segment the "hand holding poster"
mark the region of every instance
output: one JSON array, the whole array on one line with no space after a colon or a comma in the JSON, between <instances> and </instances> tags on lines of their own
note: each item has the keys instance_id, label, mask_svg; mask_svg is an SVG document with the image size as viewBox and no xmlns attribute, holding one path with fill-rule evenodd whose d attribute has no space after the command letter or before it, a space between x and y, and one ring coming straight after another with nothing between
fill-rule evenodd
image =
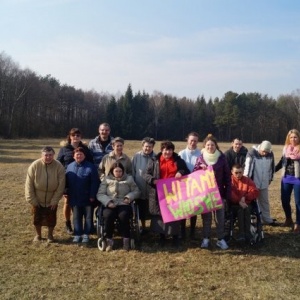
<instances>
[{"instance_id":1,"label":"hand holding poster","mask_svg":"<svg viewBox=\"0 0 300 300\"><path fill-rule=\"evenodd\" d=\"M165 223L176 221L183 219L187 219L195 215L209 212L222 208L222 201L212 167L208 166L207 170L199 170L188 175L177 178L171 178L158 180L157 187L158 198L163 221Z\"/></svg>"}]
</instances>

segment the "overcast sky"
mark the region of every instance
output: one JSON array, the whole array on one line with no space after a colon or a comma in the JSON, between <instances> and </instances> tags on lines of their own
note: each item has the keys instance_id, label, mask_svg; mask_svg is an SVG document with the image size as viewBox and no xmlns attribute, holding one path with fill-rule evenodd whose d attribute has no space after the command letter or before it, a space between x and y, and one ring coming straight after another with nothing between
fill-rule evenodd
<instances>
[{"instance_id":1,"label":"overcast sky","mask_svg":"<svg viewBox=\"0 0 300 300\"><path fill-rule=\"evenodd\" d=\"M0 0L0 52L4 51L8 55L23 68L28 68L43 76L50 74L62 83L86 90L92 90L113 94L124 93L130 83L134 92L145 90L149 94L158 91L180 97L184 96L194 99L203 94L206 98L223 97L226 91L241 92L257 92L277 98L281 94L289 94L300 88L300 1L296 0L167 0L106 0Z\"/></svg>"}]
</instances>

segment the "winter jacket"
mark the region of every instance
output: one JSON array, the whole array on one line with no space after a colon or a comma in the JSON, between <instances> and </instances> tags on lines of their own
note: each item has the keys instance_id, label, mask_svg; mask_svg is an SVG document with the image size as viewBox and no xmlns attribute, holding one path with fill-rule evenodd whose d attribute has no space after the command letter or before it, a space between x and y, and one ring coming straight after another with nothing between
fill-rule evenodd
<instances>
[{"instance_id":1,"label":"winter jacket","mask_svg":"<svg viewBox=\"0 0 300 300\"><path fill-rule=\"evenodd\" d=\"M230 199L231 195L231 175L225 155L221 152L221 153L217 161L214 165L212 165L217 184L220 194L223 199ZM193 171L196 171L202 169L201 164L207 165L202 154L199 156L197 160Z\"/></svg>"},{"instance_id":2,"label":"winter jacket","mask_svg":"<svg viewBox=\"0 0 300 300\"><path fill-rule=\"evenodd\" d=\"M125 172L129 175L133 174L132 173L132 164L130 159L127 155L123 153L121 157L118 158L116 157L114 152L113 151L103 157L101 162L99 166L98 172L101 179L101 180L106 176L109 174L111 166L116 162L122 163L123 167L124 165Z\"/></svg>"},{"instance_id":3,"label":"winter jacket","mask_svg":"<svg viewBox=\"0 0 300 300\"><path fill-rule=\"evenodd\" d=\"M111 200L117 205L128 205L123 203L125 197L132 201L140 196L140 192L138 188L131 175L124 174L120 180L117 180L111 173L105 177L100 186L97 195L97 199L106 207Z\"/></svg>"},{"instance_id":4,"label":"winter jacket","mask_svg":"<svg viewBox=\"0 0 300 300\"><path fill-rule=\"evenodd\" d=\"M246 157L248 150L246 147L242 146L239 152L235 152L232 147L224 153L225 156L230 170L231 170L233 165L236 164L240 164L243 168L245 164Z\"/></svg>"},{"instance_id":5,"label":"winter jacket","mask_svg":"<svg viewBox=\"0 0 300 300\"><path fill-rule=\"evenodd\" d=\"M269 185L273 178L274 170L274 155L272 151L265 156L261 156L259 153L259 146L253 146L248 152L246 158L245 164L244 175L252 179L258 189L266 189Z\"/></svg>"},{"instance_id":6,"label":"winter jacket","mask_svg":"<svg viewBox=\"0 0 300 300\"><path fill-rule=\"evenodd\" d=\"M148 199L149 190L149 186L148 185L143 177L143 176L146 172L147 167L149 160L155 156L154 152L153 152L149 155L144 154L143 151L138 151L134 156L132 160L132 173L134 180L139 188L141 192L140 199L144 199L142 200Z\"/></svg>"},{"instance_id":7,"label":"winter jacket","mask_svg":"<svg viewBox=\"0 0 300 300\"><path fill-rule=\"evenodd\" d=\"M38 159L32 163L28 169L27 174L25 185L25 197L27 202L34 206L38 206L47 207L58 204L63 195L64 190L65 186L65 170L61 163L55 160L54 160L49 164L45 164L42 159Z\"/></svg>"},{"instance_id":8,"label":"winter jacket","mask_svg":"<svg viewBox=\"0 0 300 300\"><path fill-rule=\"evenodd\" d=\"M69 198L70 206L77 206L82 207L91 205L90 197L96 200L96 196L99 186L100 182L97 170L93 163L92 163L85 160L79 164L75 161L68 165L66 172L66 193Z\"/></svg>"},{"instance_id":9,"label":"winter jacket","mask_svg":"<svg viewBox=\"0 0 300 300\"><path fill-rule=\"evenodd\" d=\"M145 180L150 187L149 196L149 211L151 215L161 216L159 215L161 215L159 206L157 193L156 189L156 185L152 181L162 178L160 176L160 156L163 154L160 152L149 161L146 172L143 176ZM174 160L177 167L177 172L178 172L183 175L186 175L190 173L184 161L178 154L174 152L173 155Z\"/></svg>"},{"instance_id":10,"label":"winter jacket","mask_svg":"<svg viewBox=\"0 0 300 300\"><path fill-rule=\"evenodd\" d=\"M71 144L66 141L62 141L60 144L62 147L59 152L57 158L58 162L59 160L63 166L67 169L67 167L70 163L74 161L74 149L75 149ZM89 149L84 143L80 142L78 146L78 147L82 147L84 149L84 153L87 161L93 163L93 157L90 150Z\"/></svg>"},{"instance_id":11,"label":"winter jacket","mask_svg":"<svg viewBox=\"0 0 300 300\"><path fill-rule=\"evenodd\" d=\"M242 197L245 197L245 200L246 204L249 204L258 197L259 193L258 189L256 187L255 183L249 178L245 176L241 176L243 177L240 179L235 178L237 177L231 176L231 197L230 202L233 204L239 204L240 201Z\"/></svg>"},{"instance_id":12,"label":"winter jacket","mask_svg":"<svg viewBox=\"0 0 300 300\"><path fill-rule=\"evenodd\" d=\"M111 142L113 139L113 137L109 136L108 143L106 147L104 149L100 141L99 135L89 142L88 148L89 148L91 152L93 157L94 163L97 169L99 168L99 165L102 160L103 157L112 151L113 151L113 148Z\"/></svg>"}]
</instances>

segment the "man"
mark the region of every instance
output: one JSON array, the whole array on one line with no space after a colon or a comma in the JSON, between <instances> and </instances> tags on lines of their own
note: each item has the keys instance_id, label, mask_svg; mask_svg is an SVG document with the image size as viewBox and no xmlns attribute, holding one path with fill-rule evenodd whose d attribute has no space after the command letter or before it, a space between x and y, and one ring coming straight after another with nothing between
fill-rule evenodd
<instances>
[{"instance_id":1,"label":"man","mask_svg":"<svg viewBox=\"0 0 300 300\"><path fill-rule=\"evenodd\" d=\"M98 169L103 157L107 154L111 152L113 150L111 142L112 142L113 138L110 134L111 128L110 130L110 125L107 123L103 123L99 125L99 136L96 137L90 141L88 146L92 153L94 161L94 163L97 169Z\"/></svg>"},{"instance_id":2,"label":"man","mask_svg":"<svg viewBox=\"0 0 300 300\"><path fill-rule=\"evenodd\" d=\"M145 180L144 180L143 176L146 172L147 166L150 159L155 156L153 149L155 144L155 140L149 137L145 137L142 141L142 150L137 152L133 157L132 162L132 171L133 177L137 185L141 192L141 197L137 200L138 204L141 222L142 228L142 234L146 232L146 220L148 212L149 191L149 187Z\"/></svg>"},{"instance_id":3,"label":"man","mask_svg":"<svg viewBox=\"0 0 300 300\"><path fill-rule=\"evenodd\" d=\"M194 132L192 132L188 134L187 139L187 147L183 150L178 153L180 157L184 160L190 172L192 172L194 168L197 158L200 156L201 152L197 147L197 145L199 141L199 137L198 133ZM190 220L190 237L191 239L195 239L195 229L197 220L197 216L193 216ZM181 223L181 236L184 240L185 239L186 233L186 220L182 220Z\"/></svg>"},{"instance_id":4,"label":"man","mask_svg":"<svg viewBox=\"0 0 300 300\"><path fill-rule=\"evenodd\" d=\"M40 159L34 161L28 168L25 186L25 197L27 202L32 205L33 219L33 223L35 227L36 235L33 241L38 242L42 240L41 231L42 226L48 226L48 243L54 242L53 233L54 228L56 225L56 217L57 207L60 200L62 198L65 187L65 170L62 164L53 158L55 153L52 147L48 146L42 149L42 154Z\"/></svg>"},{"instance_id":5,"label":"man","mask_svg":"<svg viewBox=\"0 0 300 300\"><path fill-rule=\"evenodd\" d=\"M233 139L231 148L229 149L224 153L230 169L232 169L232 168L234 164L238 164L244 167L247 153L248 152L247 148L243 146L242 140L240 138L236 138L234 139Z\"/></svg>"},{"instance_id":6,"label":"man","mask_svg":"<svg viewBox=\"0 0 300 300\"><path fill-rule=\"evenodd\" d=\"M274 155L271 148L272 146L269 141L263 141L260 145L252 147L247 154L245 164L244 175L252 179L259 191L258 202L261 210L262 216L262 220L265 225L275 226L279 226L275 219L270 216L270 208L268 196L268 188L273 178L274 172Z\"/></svg>"}]
</instances>

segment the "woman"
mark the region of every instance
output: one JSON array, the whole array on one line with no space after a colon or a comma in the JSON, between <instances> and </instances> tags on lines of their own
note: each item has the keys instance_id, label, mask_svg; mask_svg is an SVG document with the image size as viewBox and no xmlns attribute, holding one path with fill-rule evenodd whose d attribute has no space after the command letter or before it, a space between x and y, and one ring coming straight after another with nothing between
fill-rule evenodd
<instances>
[{"instance_id":1,"label":"woman","mask_svg":"<svg viewBox=\"0 0 300 300\"><path fill-rule=\"evenodd\" d=\"M146 137L142 141L142 150L137 152L133 157L132 161L132 165L133 177L141 192L141 195L137 202L139 210L139 216L141 221L142 229L142 234L145 234L147 232L146 227L146 221L148 213L149 185L144 181L143 175L145 174L148 163L155 154L153 150L154 148L155 142L154 138Z\"/></svg>"},{"instance_id":2,"label":"woman","mask_svg":"<svg viewBox=\"0 0 300 300\"><path fill-rule=\"evenodd\" d=\"M72 128L67 136L67 140L60 143L62 147L58 153L57 160L60 161L63 166L67 169L68 165L74 161L74 149L78 147L82 147L84 149L85 153L86 160L93 163L93 158L91 153L87 146L83 144L82 140L82 135L81 131L77 128ZM66 197L64 200L63 213L65 220L67 234L72 234L73 230L71 224L71 208Z\"/></svg>"},{"instance_id":3,"label":"woman","mask_svg":"<svg viewBox=\"0 0 300 300\"><path fill-rule=\"evenodd\" d=\"M295 233L300 233L300 132L295 129L291 129L286 136L285 145L283 149L283 154L280 161L275 167L275 171L282 169L281 192L281 197L282 205L285 215L286 219L283 226L288 227L292 227L293 223L290 203L292 191L294 190L294 195L296 207L296 222L293 229Z\"/></svg>"},{"instance_id":4,"label":"woman","mask_svg":"<svg viewBox=\"0 0 300 300\"><path fill-rule=\"evenodd\" d=\"M155 232L160 233L160 245L164 247L166 235L173 235L173 246L178 247L179 243L178 237L180 230L180 221L165 223L163 222L157 196L156 185L158 179L177 178L190 173L184 161L178 154L174 152L175 148L174 144L170 141L165 141L161 143L161 151L149 161L147 168L146 175L145 173L144 178L150 187L149 196L149 211L151 215L151 229Z\"/></svg>"},{"instance_id":5,"label":"woman","mask_svg":"<svg viewBox=\"0 0 300 300\"><path fill-rule=\"evenodd\" d=\"M25 193L26 201L32 205L33 218L33 222L36 231L36 235L33 241L37 242L42 240L41 231L42 226L48 226L48 242L50 243L54 241L53 234L54 227L56 226L57 208L59 201L63 194L65 186L65 171L62 165L53 158L55 153L52 147L48 146L43 148L41 158L33 162L28 169L25 186Z\"/></svg>"},{"instance_id":6,"label":"woman","mask_svg":"<svg viewBox=\"0 0 300 300\"><path fill-rule=\"evenodd\" d=\"M106 176L109 174L111 167L113 163L118 162L122 163L123 166L125 170L126 174L131 175L132 173L132 164L130 159L124 152L123 154L124 143L124 139L120 137L117 137L113 139L112 143L113 151L112 151L104 156L100 163L98 172L101 179L101 180Z\"/></svg>"},{"instance_id":7,"label":"woman","mask_svg":"<svg viewBox=\"0 0 300 300\"><path fill-rule=\"evenodd\" d=\"M130 246L130 218L132 214L132 208L130 204L132 201L140 196L140 192L134 181L132 176L126 174L124 166L119 162L114 162L111 167L108 174L101 183L100 187L97 194L97 199L101 202L104 207L103 212L104 224L107 240L107 246L106 251L111 251L113 248L113 236L115 219L118 217L120 222L120 228L123 239L123 249L128 251Z\"/></svg>"},{"instance_id":8,"label":"woman","mask_svg":"<svg viewBox=\"0 0 300 300\"><path fill-rule=\"evenodd\" d=\"M198 157L193 172L201 169L204 170L209 166L212 166L218 187L221 196L223 200L223 208L216 211L216 218L217 236L218 240L216 246L224 250L228 249L228 245L224 239L224 225L225 220L224 211L225 199L230 199L231 193L231 176L227 161L224 154L220 150L218 146L217 141L210 133L204 140L203 143L204 148L201 151L201 155ZM212 219L212 213L211 212L202 214L203 226L203 233L204 237L200 248L207 248L209 247L211 231Z\"/></svg>"},{"instance_id":9,"label":"woman","mask_svg":"<svg viewBox=\"0 0 300 300\"><path fill-rule=\"evenodd\" d=\"M74 151L74 161L68 165L66 172L66 195L73 212L74 234L73 242L78 243L82 235L82 243L89 243L89 234L91 233L92 219L92 205L96 198L96 196L100 183L97 170L93 163L86 160L85 149L82 147L77 147ZM83 224L83 217L84 219L84 227Z\"/></svg>"}]
</instances>

